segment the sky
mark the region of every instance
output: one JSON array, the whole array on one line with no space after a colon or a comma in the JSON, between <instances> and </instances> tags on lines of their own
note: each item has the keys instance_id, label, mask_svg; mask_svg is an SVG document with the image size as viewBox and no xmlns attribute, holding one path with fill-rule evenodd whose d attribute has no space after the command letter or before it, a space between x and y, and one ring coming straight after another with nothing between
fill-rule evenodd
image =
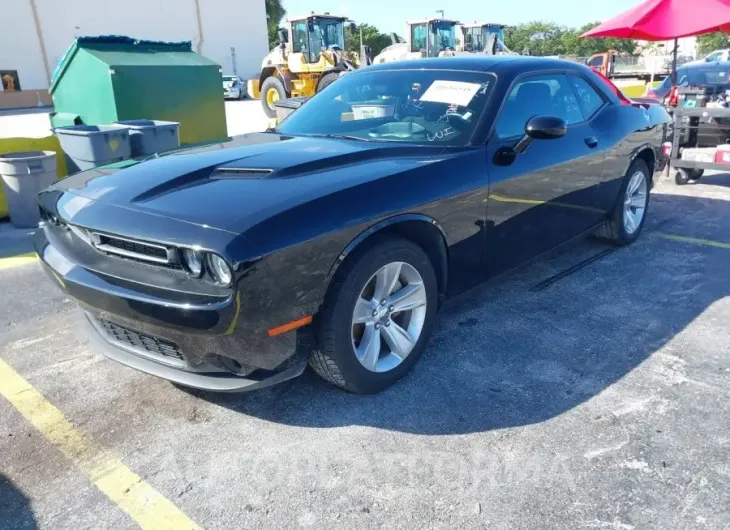
<instances>
[{"instance_id":1,"label":"sky","mask_svg":"<svg viewBox=\"0 0 730 530\"><path fill-rule=\"evenodd\" d=\"M639 3L642 0L612 0L608 1L574 0L486 0L480 1L412 0L281 0L289 16L302 16L312 11L325 12L346 16L358 23L367 23L375 26L383 33L397 32L401 35L405 34L406 21L438 16L435 11L444 9L444 17L465 22L491 22L512 25L538 20L552 21L565 26L577 27L589 22L608 19Z\"/></svg>"}]
</instances>

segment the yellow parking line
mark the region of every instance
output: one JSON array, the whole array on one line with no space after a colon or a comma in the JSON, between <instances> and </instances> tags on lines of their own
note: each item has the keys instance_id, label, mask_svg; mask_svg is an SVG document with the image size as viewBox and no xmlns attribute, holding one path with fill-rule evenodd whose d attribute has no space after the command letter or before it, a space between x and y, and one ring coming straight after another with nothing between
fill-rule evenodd
<instances>
[{"instance_id":1,"label":"yellow parking line","mask_svg":"<svg viewBox=\"0 0 730 530\"><path fill-rule=\"evenodd\" d=\"M24 265L30 263L34 263L39 258L35 252L4 258L0 258L0 270L13 268Z\"/></svg>"},{"instance_id":2,"label":"yellow parking line","mask_svg":"<svg viewBox=\"0 0 730 530\"><path fill-rule=\"evenodd\" d=\"M144 529L198 529L199 527L171 502L154 489L139 476L126 467L121 460L96 444L83 433L71 424L58 409L0 358L0 393L37 429L51 442L103 492L107 497L124 511Z\"/></svg>"},{"instance_id":3,"label":"yellow parking line","mask_svg":"<svg viewBox=\"0 0 730 530\"><path fill-rule=\"evenodd\" d=\"M594 207L555 201L548 201L542 200L507 197L495 194L490 194L488 198L484 201L494 200L499 202L508 203L539 205L544 205L565 208L586 211L600 213L605 213L604 210Z\"/></svg>"},{"instance_id":4,"label":"yellow parking line","mask_svg":"<svg viewBox=\"0 0 730 530\"><path fill-rule=\"evenodd\" d=\"M688 243L692 244L696 244L718 248L730 249L730 243L726 243L712 240L689 237L670 234L657 233L658 236L664 239L675 241Z\"/></svg>"}]
</instances>

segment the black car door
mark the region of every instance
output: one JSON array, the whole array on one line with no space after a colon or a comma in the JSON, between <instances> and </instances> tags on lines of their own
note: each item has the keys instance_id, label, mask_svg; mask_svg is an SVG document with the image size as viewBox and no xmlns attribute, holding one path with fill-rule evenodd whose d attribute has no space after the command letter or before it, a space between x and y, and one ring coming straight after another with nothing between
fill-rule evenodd
<instances>
[{"instance_id":1,"label":"black car door","mask_svg":"<svg viewBox=\"0 0 730 530\"><path fill-rule=\"evenodd\" d=\"M562 72L533 74L516 79L503 103L487 146L490 187L487 212L487 237L484 260L488 275L492 275L512 267L554 247L595 225L605 216L605 211L598 207L597 188L601 185L604 151L599 138L585 118L575 95L574 88ZM534 140L522 154L516 154L511 150L524 133L526 122L535 115L557 116L565 120L568 131L563 137L549 140Z\"/></svg>"}]
</instances>

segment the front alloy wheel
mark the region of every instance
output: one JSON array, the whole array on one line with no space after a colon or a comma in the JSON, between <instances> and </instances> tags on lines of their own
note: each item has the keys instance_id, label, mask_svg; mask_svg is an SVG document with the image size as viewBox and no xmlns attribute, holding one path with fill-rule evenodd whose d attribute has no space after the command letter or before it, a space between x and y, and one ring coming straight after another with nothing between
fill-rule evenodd
<instances>
[{"instance_id":1,"label":"front alloy wheel","mask_svg":"<svg viewBox=\"0 0 730 530\"><path fill-rule=\"evenodd\" d=\"M380 268L366 284L355 303L352 320L352 345L357 358L364 368L372 372L387 372L400 365L411 352L421 335L426 317L427 307L426 289L421 276L413 266L403 262L392 262Z\"/></svg>"},{"instance_id":2,"label":"front alloy wheel","mask_svg":"<svg viewBox=\"0 0 730 530\"><path fill-rule=\"evenodd\" d=\"M318 318L317 345L309 364L324 379L351 392L360 393L373 393L385 389L407 373L422 354L434 323L437 309L438 285L433 265L422 248L409 240L394 236L374 235L348 256L333 280Z\"/></svg>"}]
</instances>

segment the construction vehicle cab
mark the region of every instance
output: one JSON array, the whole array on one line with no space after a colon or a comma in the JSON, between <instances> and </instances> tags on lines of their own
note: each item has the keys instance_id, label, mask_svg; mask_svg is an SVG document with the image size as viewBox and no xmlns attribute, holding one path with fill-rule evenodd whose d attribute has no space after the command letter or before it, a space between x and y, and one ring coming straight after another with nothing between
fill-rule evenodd
<instances>
[{"instance_id":1,"label":"construction vehicle cab","mask_svg":"<svg viewBox=\"0 0 730 530\"><path fill-rule=\"evenodd\" d=\"M307 16L288 19L287 27L279 30L279 45L264 58L259 79L249 81L249 96L261 99L264 112L271 118L276 116L275 103L281 99L304 96L309 97L335 81L341 74L357 68L357 60L351 60L344 52L345 44L344 25L348 18L327 13L321 15L313 13Z\"/></svg>"},{"instance_id":2,"label":"construction vehicle cab","mask_svg":"<svg viewBox=\"0 0 730 530\"><path fill-rule=\"evenodd\" d=\"M612 78L614 73L614 67L616 56L616 50L608 50L608 51L596 54L590 57L586 61L586 65L602 74L604 77Z\"/></svg>"},{"instance_id":3,"label":"construction vehicle cab","mask_svg":"<svg viewBox=\"0 0 730 530\"><path fill-rule=\"evenodd\" d=\"M428 57L437 57L454 55L456 48L456 26L460 24L459 21L441 18L408 21L408 42L396 42L386 48L372 61L376 64L400 60L417 59Z\"/></svg>"},{"instance_id":4,"label":"construction vehicle cab","mask_svg":"<svg viewBox=\"0 0 730 530\"><path fill-rule=\"evenodd\" d=\"M483 53L491 35L496 37L498 47L503 47L504 43L504 31L505 25L501 24L481 22L481 23L475 21L474 23L461 26L459 34L461 38L457 50L474 53Z\"/></svg>"}]
</instances>

